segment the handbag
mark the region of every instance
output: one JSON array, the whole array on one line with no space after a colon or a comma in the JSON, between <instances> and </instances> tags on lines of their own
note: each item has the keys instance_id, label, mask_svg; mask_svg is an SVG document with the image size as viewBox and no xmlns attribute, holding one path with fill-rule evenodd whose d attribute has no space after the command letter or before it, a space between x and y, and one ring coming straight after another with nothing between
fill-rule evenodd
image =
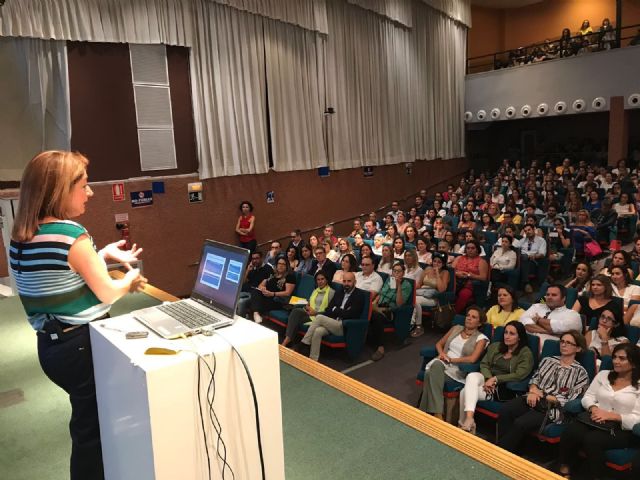
<instances>
[{"instance_id":1,"label":"handbag","mask_svg":"<svg viewBox=\"0 0 640 480\"><path fill-rule=\"evenodd\" d=\"M438 302L432 313L433 320L433 324L440 329L444 330L448 330L451 326L456 313L452 305L448 304L442 305Z\"/></svg>"},{"instance_id":2,"label":"handbag","mask_svg":"<svg viewBox=\"0 0 640 480\"><path fill-rule=\"evenodd\" d=\"M599 255L603 252L600 246L596 241L593 240L586 243L585 242L584 248L584 252L587 257L595 257Z\"/></svg>"},{"instance_id":3,"label":"handbag","mask_svg":"<svg viewBox=\"0 0 640 480\"><path fill-rule=\"evenodd\" d=\"M585 411L580 413L575 417L578 421L591 427L600 430L604 431L609 432L611 436L615 436L615 431L621 429L620 423L613 421L606 421L602 423L598 423L592 420L589 412Z\"/></svg>"}]
</instances>

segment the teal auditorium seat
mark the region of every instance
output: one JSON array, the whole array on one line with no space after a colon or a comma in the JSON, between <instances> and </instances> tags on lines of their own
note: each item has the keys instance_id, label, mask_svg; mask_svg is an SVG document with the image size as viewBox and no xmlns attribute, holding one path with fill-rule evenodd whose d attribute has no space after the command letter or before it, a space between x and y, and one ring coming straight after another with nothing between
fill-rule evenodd
<instances>
[{"instance_id":1,"label":"teal auditorium seat","mask_svg":"<svg viewBox=\"0 0 640 480\"><path fill-rule=\"evenodd\" d=\"M447 270L449 273L449 282L446 291L437 294L436 297L440 305L454 304L455 300L455 288L456 282L455 271L451 266L446 266ZM426 316L432 316L433 310L437 307L422 306L422 312L423 318ZM434 326L432 322L432 328Z\"/></svg>"},{"instance_id":2,"label":"teal auditorium seat","mask_svg":"<svg viewBox=\"0 0 640 480\"><path fill-rule=\"evenodd\" d=\"M617 471L625 471L631 468L634 457L640 453L640 448L625 448L623 449L614 449L606 450L605 455L605 462L608 467ZM564 412L571 415L576 415L584 411L582 406L581 399L576 399L566 403L564 407ZM634 435L640 439L640 422L634 426L633 431ZM612 365L608 365L609 368L600 367L603 369L609 369Z\"/></svg>"},{"instance_id":3,"label":"teal auditorium seat","mask_svg":"<svg viewBox=\"0 0 640 480\"><path fill-rule=\"evenodd\" d=\"M533 433L539 440L548 443L555 444L560 441L560 436L565 427L563 424L551 424L546 427L542 433ZM596 360L595 353L591 350L587 350L579 355L577 359L587 372L590 382L595 377L596 371ZM540 357L540 361L546 357L560 355L560 350L559 341L553 340L547 340L544 343Z\"/></svg>"},{"instance_id":4,"label":"teal auditorium seat","mask_svg":"<svg viewBox=\"0 0 640 480\"><path fill-rule=\"evenodd\" d=\"M351 359L356 359L361 352L364 346L371 314L372 297L370 292L365 291L365 304L361 316L357 319L350 319L342 321L344 329L344 335L340 336L331 334L323 338L322 344L330 348L341 349L345 349ZM303 325L300 329L304 332L308 331L309 325Z\"/></svg>"},{"instance_id":5,"label":"teal auditorium seat","mask_svg":"<svg viewBox=\"0 0 640 480\"><path fill-rule=\"evenodd\" d=\"M530 378L537 367L539 362L540 339L537 335L527 334L528 346L532 352L534 363L532 372L527 379L517 382L507 382L506 387L511 390L518 394L523 394L527 392ZM504 402L492 400L479 401L476 407L476 412L489 418L495 421L495 427L496 443L498 438L498 425L497 421L499 417L500 411ZM492 342L498 342L502 340L504 333L504 327L497 327L494 332Z\"/></svg>"},{"instance_id":6,"label":"teal auditorium seat","mask_svg":"<svg viewBox=\"0 0 640 480\"><path fill-rule=\"evenodd\" d=\"M312 275L296 273L296 286L292 295L302 298L309 299L315 287L315 280ZM289 311L283 310L270 310L264 320L268 320L285 328L288 322Z\"/></svg>"},{"instance_id":7,"label":"teal auditorium seat","mask_svg":"<svg viewBox=\"0 0 640 480\"><path fill-rule=\"evenodd\" d=\"M392 320L386 320L384 327L384 333L394 333L400 341L403 341L409 337L411 322L416 301L416 292L415 283L412 279L408 279L411 285L410 302L392 309Z\"/></svg>"}]
</instances>

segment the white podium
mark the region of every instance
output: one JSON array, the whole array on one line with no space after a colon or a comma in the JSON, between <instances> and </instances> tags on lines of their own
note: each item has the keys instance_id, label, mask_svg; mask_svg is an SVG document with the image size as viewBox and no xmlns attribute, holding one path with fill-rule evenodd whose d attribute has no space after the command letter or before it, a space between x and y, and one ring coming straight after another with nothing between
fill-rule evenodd
<instances>
[{"instance_id":1,"label":"white podium","mask_svg":"<svg viewBox=\"0 0 640 480\"><path fill-rule=\"evenodd\" d=\"M151 332L146 339L126 340L124 333L100 326L127 331L146 330L144 326L127 314L115 318L90 324L105 473L106 478L112 480L177 480L204 480L209 478L206 454L197 393L198 381L198 358L194 351L199 352L213 370L215 354L215 397L213 405L222 430L222 439L226 445L227 460L237 480L261 480L261 474L253 397L247 375L239 358L226 341L216 334L210 337L199 335L186 340L164 340ZM251 373L258 400L263 454L266 480L284 480L284 460L277 333L238 317L236 323L218 331L241 352ZM200 394L211 467L211 479L223 479L222 446L212 425L207 400L207 390L211 376L205 365L200 363ZM152 356L143 354L148 347L163 347L182 351L176 355ZM227 466L224 477L231 480L232 474Z\"/></svg>"}]
</instances>

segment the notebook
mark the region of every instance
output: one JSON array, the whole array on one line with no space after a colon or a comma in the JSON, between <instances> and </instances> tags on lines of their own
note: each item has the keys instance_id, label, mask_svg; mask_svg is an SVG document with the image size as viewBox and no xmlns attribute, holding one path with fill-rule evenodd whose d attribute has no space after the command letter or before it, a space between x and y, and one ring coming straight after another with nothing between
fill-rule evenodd
<instances>
[{"instance_id":1,"label":"notebook","mask_svg":"<svg viewBox=\"0 0 640 480\"><path fill-rule=\"evenodd\" d=\"M220 328L233 323L239 296L249 258L249 250L206 239L201 255L197 277L191 296L187 299L134 311L130 314L136 319L159 335L167 339L173 339L200 332L204 328Z\"/></svg>"}]
</instances>

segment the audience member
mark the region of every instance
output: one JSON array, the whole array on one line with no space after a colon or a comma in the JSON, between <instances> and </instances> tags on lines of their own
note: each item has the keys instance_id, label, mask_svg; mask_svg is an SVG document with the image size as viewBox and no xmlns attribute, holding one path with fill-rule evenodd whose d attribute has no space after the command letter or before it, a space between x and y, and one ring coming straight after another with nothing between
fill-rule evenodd
<instances>
[{"instance_id":1,"label":"audience member","mask_svg":"<svg viewBox=\"0 0 640 480\"><path fill-rule=\"evenodd\" d=\"M288 318L285 335L281 344L284 346L293 346L296 342L296 336L299 330L300 326L307 322L315 320L315 316L325 312L335 293L329 284L328 280L324 271L320 270L315 275L316 287L311 294L308 300L308 304L301 308L293 308L290 313Z\"/></svg>"},{"instance_id":2,"label":"audience member","mask_svg":"<svg viewBox=\"0 0 640 480\"><path fill-rule=\"evenodd\" d=\"M437 303L436 296L440 293L447 291L450 280L450 273L446 267L448 254L440 252L434 252L432 258L432 264L424 270L421 278L416 281L416 303L414 315L414 322L416 326L412 331L411 336L416 337L421 336L424 332L422 325L422 306L434 307Z\"/></svg>"},{"instance_id":3,"label":"audience member","mask_svg":"<svg viewBox=\"0 0 640 480\"><path fill-rule=\"evenodd\" d=\"M327 307L324 313L316 315L309 328L300 343L296 345L296 352L305 353L309 349L309 357L314 360L318 361L319 357L322 338L330 334L344 336L343 320L354 319L360 318L365 307L366 297L365 292L355 287L355 276L353 272L349 272L343 276L343 289L336 292Z\"/></svg>"},{"instance_id":4,"label":"audience member","mask_svg":"<svg viewBox=\"0 0 640 480\"><path fill-rule=\"evenodd\" d=\"M314 260L312 246L304 244L301 248L300 253L301 257L295 270L297 273L306 274L310 274L313 272L314 264Z\"/></svg>"},{"instance_id":5,"label":"audience member","mask_svg":"<svg viewBox=\"0 0 640 480\"><path fill-rule=\"evenodd\" d=\"M249 309L253 314L253 320L257 323L262 323L262 316L272 310L281 310L292 294L296 284L296 276L290 269L286 257L280 256L276 261L274 270L270 276L259 284L257 288L251 290L251 296Z\"/></svg>"},{"instance_id":6,"label":"audience member","mask_svg":"<svg viewBox=\"0 0 640 480\"><path fill-rule=\"evenodd\" d=\"M515 269L517 262L517 255L513 248L512 249L513 238L508 235L502 235L500 239L500 247L495 250L490 260L491 273L490 277L492 282L498 282L502 283L506 282L507 278L505 271Z\"/></svg>"},{"instance_id":7,"label":"audience member","mask_svg":"<svg viewBox=\"0 0 640 480\"><path fill-rule=\"evenodd\" d=\"M527 396L517 397L507 402L502 408L498 420L499 446L511 452L516 452L524 436L532 431L541 430L546 423L561 423L563 418L562 409L566 402L580 397L587 388L589 381L588 373L576 359L577 354L587 349L584 338L578 331L568 331L560 337L560 356L553 356L542 359L538 368L531 379Z\"/></svg>"},{"instance_id":8,"label":"audience member","mask_svg":"<svg viewBox=\"0 0 640 480\"><path fill-rule=\"evenodd\" d=\"M475 408L479 400L492 400L502 402L513 399L517 396L516 392L505 387L508 382L517 382L525 380L531 374L534 364L533 354L528 346L527 334L523 325L517 321L511 321L506 324L502 340L490 344L480 364L480 372L470 372L465 379L465 387L461 390L459 402L460 406L459 425L463 430L474 433L476 427L474 419Z\"/></svg>"},{"instance_id":9,"label":"audience member","mask_svg":"<svg viewBox=\"0 0 640 480\"><path fill-rule=\"evenodd\" d=\"M341 284L345 274L348 272L356 273L358 267L358 263L355 256L351 253L347 253L349 254L344 255L340 263L341 265L341 269L337 269L333 276L332 281L333 282Z\"/></svg>"},{"instance_id":10,"label":"audience member","mask_svg":"<svg viewBox=\"0 0 640 480\"><path fill-rule=\"evenodd\" d=\"M518 300L516 292L513 288L507 285L502 285L497 290L497 304L492 306L487 312L487 322L494 327L498 327L503 326L512 321L519 320L524 313L524 310L518 306Z\"/></svg>"},{"instance_id":11,"label":"audience member","mask_svg":"<svg viewBox=\"0 0 640 480\"><path fill-rule=\"evenodd\" d=\"M392 268L394 263L394 257L392 249L389 245L383 245L381 253L381 258L379 262L377 271L380 273L384 273L388 275L391 275Z\"/></svg>"},{"instance_id":12,"label":"audience member","mask_svg":"<svg viewBox=\"0 0 640 480\"><path fill-rule=\"evenodd\" d=\"M298 250L294 247L292 246L287 249L286 254L287 259L289 263L290 269L295 271L297 268L299 260L298 257Z\"/></svg>"},{"instance_id":13,"label":"audience member","mask_svg":"<svg viewBox=\"0 0 640 480\"><path fill-rule=\"evenodd\" d=\"M325 248L321 246L318 246L315 251L316 255L311 268L311 274L314 275L320 270L323 270L327 276L328 281L331 282L335 273L337 269L336 265L332 261L328 260Z\"/></svg>"},{"instance_id":14,"label":"audience member","mask_svg":"<svg viewBox=\"0 0 640 480\"><path fill-rule=\"evenodd\" d=\"M238 235L239 243L241 247L246 248L253 252L257 249L257 242L255 232L255 217L253 213L253 205L248 201L242 201L239 208L241 213L236 223L235 231Z\"/></svg>"},{"instance_id":15,"label":"audience member","mask_svg":"<svg viewBox=\"0 0 640 480\"><path fill-rule=\"evenodd\" d=\"M302 247L306 245L306 242L302 239L301 234L301 229L294 229L290 234L290 241L287 247L287 250L292 247L296 248L298 252L298 256L300 256Z\"/></svg>"},{"instance_id":16,"label":"audience member","mask_svg":"<svg viewBox=\"0 0 640 480\"><path fill-rule=\"evenodd\" d=\"M527 332L541 337L541 345L548 339L556 339L569 330L582 331L583 325L579 314L575 311L568 309L565 304L566 300L566 288L559 284L553 284L548 287L544 298L545 302L534 304L521 315L520 321L526 326Z\"/></svg>"},{"instance_id":17,"label":"audience member","mask_svg":"<svg viewBox=\"0 0 640 480\"><path fill-rule=\"evenodd\" d=\"M596 275L591 281L588 294L579 296L577 300L573 306L573 310L585 316L587 324L594 318L599 318L603 311L607 310L615 313L618 319L622 318L623 308L623 303L621 298L613 296L612 284L610 278L604 275Z\"/></svg>"},{"instance_id":18,"label":"audience member","mask_svg":"<svg viewBox=\"0 0 640 480\"><path fill-rule=\"evenodd\" d=\"M560 474L567 477L578 460L578 452L585 451L589 474L593 479L606 477L605 450L628 448L633 442L632 428L640 422L640 401L638 401L640 384L640 348L624 342L613 349L613 370L602 370L594 378L581 401L586 411L578 416L576 421L569 424L562 434L560 444Z\"/></svg>"},{"instance_id":19,"label":"audience member","mask_svg":"<svg viewBox=\"0 0 640 480\"><path fill-rule=\"evenodd\" d=\"M373 310L371 317L369 328L370 335L376 348L370 360L377 361L384 357L385 353L384 344L384 324L387 320L391 320L393 316L393 309L411 302L411 284L410 280L404 278L405 272L405 268L403 264L398 262L393 265L392 274L385 281L379 294L373 302Z\"/></svg>"},{"instance_id":20,"label":"audience member","mask_svg":"<svg viewBox=\"0 0 640 480\"><path fill-rule=\"evenodd\" d=\"M614 347L620 343L624 343L629 341L625 336L625 329L619 313L608 309L603 309L598 318L598 323L596 329L588 330L585 336L585 340L588 348L594 351L598 360L598 367L600 364L600 359L604 356L610 356Z\"/></svg>"},{"instance_id":21,"label":"audience member","mask_svg":"<svg viewBox=\"0 0 640 480\"><path fill-rule=\"evenodd\" d=\"M277 258L284 255L282 251L281 243L276 240L271 242L271 247L265 258L265 263L267 263L273 267L275 267L275 263Z\"/></svg>"},{"instance_id":22,"label":"audience member","mask_svg":"<svg viewBox=\"0 0 640 480\"><path fill-rule=\"evenodd\" d=\"M336 245L338 241L338 236L337 238L334 234L334 226L329 224L324 227L323 234L318 240L320 244L323 244L326 240L330 241L331 245L331 249L332 248Z\"/></svg>"},{"instance_id":23,"label":"audience member","mask_svg":"<svg viewBox=\"0 0 640 480\"><path fill-rule=\"evenodd\" d=\"M479 360L490 340L479 330L486 321L484 311L476 306L470 306L467 310L464 325L454 325L435 345L437 356L426 365L422 396L419 408L441 419L443 418L444 399L443 394L444 383L447 377L460 383L465 383L465 375L459 368L457 364L466 363L474 363Z\"/></svg>"},{"instance_id":24,"label":"audience member","mask_svg":"<svg viewBox=\"0 0 640 480\"><path fill-rule=\"evenodd\" d=\"M596 240L599 242L609 243L612 238L611 234L613 229L617 224L617 218L618 216L616 212L612 207L612 202L608 199L602 200L602 208L595 210L591 213L591 218L596 230Z\"/></svg>"},{"instance_id":25,"label":"audience member","mask_svg":"<svg viewBox=\"0 0 640 480\"><path fill-rule=\"evenodd\" d=\"M610 269L611 273L612 290L614 295L623 299L624 309L627 310L630 300L640 300L640 286L631 284L632 279L627 268L617 266Z\"/></svg>"},{"instance_id":26,"label":"audience member","mask_svg":"<svg viewBox=\"0 0 640 480\"><path fill-rule=\"evenodd\" d=\"M480 246L478 242L474 240L467 242L464 255L459 256L455 258L453 265L458 283L456 293L455 312L460 313L465 311L466 307L471 301L474 295L473 290L473 281L476 280L484 281L488 280L489 270L487 262L479 256Z\"/></svg>"}]
</instances>

